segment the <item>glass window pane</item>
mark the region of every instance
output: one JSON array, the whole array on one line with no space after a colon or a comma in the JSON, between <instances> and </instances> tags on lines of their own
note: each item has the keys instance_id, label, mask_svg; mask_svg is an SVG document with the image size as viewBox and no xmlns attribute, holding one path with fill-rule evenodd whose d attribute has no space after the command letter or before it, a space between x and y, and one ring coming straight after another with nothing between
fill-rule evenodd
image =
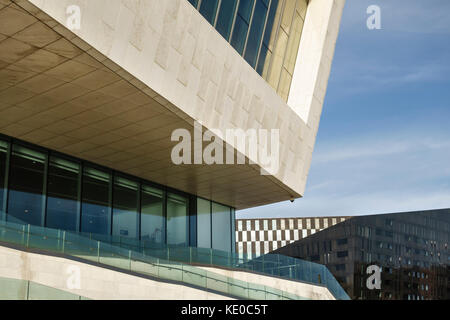
<instances>
[{"instance_id":1,"label":"glass window pane","mask_svg":"<svg viewBox=\"0 0 450 320\"><path fill-rule=\"evenodd\" d=\"M278 91L282 69L287 48L288 41L296 5L296 1L290 0L285 2L284 10L281 18L280 27L275 44L275 46L272 57L272 60L267 80L274 89Z\"/></svg>"},{"instance_id":2,"label":"glass window pane","mask_svg":"<svg viewBox=\"0 0 450 320\"><path fill-rule=\"evenodd\" d=\"M289 0L285 1L285 6L284 8L280 26L282 27L287 34L289 34L295 9L296 5L296 1L294 0Z\"/></svg>"},{"instance_id":3,"label":"glass window pane","mask_svg":"<svg viewBox=\"0 0 450 320\"><path fill-rule=\"evenodd\" d=\"M14 145L11 156L9 190L10 188L7 220L12 222L36 225L40 226L42 223L44 204L44 198L43 194L44 188L44 175L46 158L45 154L37 151L16 145Z\"/></svg>"},{"instance_id":4,"label":"glass window pane","mask_svg":"<svg viewBox=\"0 0 450 320\"><path fill-rule=\"evenodd\" d=\"M256 71L265 79L267 79L267 77L269 66L271 60L272 52L268 50L268 48L263 44L259 59L258 65Z\"/></svg>"},{"instance_id":5,"label":"glass window pane","mask_svg":"<svg viewBox=\"0 0 450 320\"><path fill-rule=\"evenodd\" d=\"M305 20L306 17L307 5L308 7L307 0L298 0L297 3L297 7L296 9L298 13L299 13L303 20Z\"/></svg>"},{"instance_id":6,"label":"glass window pane","mask_svg":"<svg viewBox=\"0 0 450 320\"><path fill-rule=\"evenodd\" d=\"M138 182L119 177L115 177L113 196L113 235L118 236L132 238L138 238L138 192L139 186Z\"/></svg>"},{"instance_id":7,"label":"glass window pane","mask_svg":"<svg viewBox=\"0 0 450 320\"><path fill-rule=\"evenodd\" d=\"M232 245L232 252L236 252L236 237L235 239L236 233L236 223L235 210L233 207L231 210L231 219L232 225L231 225Z\"/></svg>"},{"instance_id":8,"label":"glass window pane","mask_svg":"<svg viewBox=\"0 0 450 320\"><path fill-rule=\"evenodd\" d=\"M210 201L199 198L197 200L197 246L201 248L211 248L211 205Z\"/></svg>"},{"instance_id":9,"label":"glass window pane","mask_svg":"<svg viewBox=\"0 0 450 320\"><path fill-rule=\"evenodd\" d=\"M257 55L260 47L261 39L264 29L268 9L266 5L264 0L257 0L254 13L251 27L249 35L248 40L245 56L246 61L254 68L256 64Z\"/></svg>"},{"instance_id":10,"label":"glass window pane","mask_svg":"<svg viewBox=\"0 0 450 320\"><path fill-rule=\"evenodd\" d=\"M218 5L218 0L202 0L199 11L203 15L206 20L212 24L214 24L215 19Z\"/></svg>"},{"instance_id":11,"label":"glass window pane","mask_svg":"<svg viewBox=\"0 0 450 320\"><path fill-rule=\"evenodd\" d=\"M217 21L216 26L217 31L228 41L230 34L236 8L237 0L227 0L221 2L219 14Z\"/></svg>"},{"instance_id":12,"label":"glass window pane","mask_svg":"<svg viewBox=\"0 0 450 320\"><path fill-rule=\"evenodd\" d=\"M80 164L55 157L51 157L49 164L48 189L47 194L48 198L47 203L47 209L46 226L50 228L65 230L76 231L78 230L78 215L80 207L79 188L78 184L80 171Z\"/></svg>"},{"instance_id":13,"label":"glass window pane","mask_svg":"<svg viewBox=\"0 0 450 320\"><path fill-rule=\"evenodd\" d=\"M169 193L167 197L167 244L173 246L188 246L188 199L182 196L174 194Z\"/></svg>"},{"instance_id":14,"label":"glass window pane","mask_svg":"<svg viewBox=\"0 0 450 320\"><path fill-rule=\"evenodd\" d=\"M91 168L85 168L83 174L82 211L81 228L82 232L109 235L111 232L111 219L110 196L110 183L111 178L110 174L102 171Z\"/></svg>"},{"instance_id":15,"label":"glass window pane","mask_svg":"<svg viewBox=\"0 0 450 320\"><path fill-rule=\"evenodd\" d=\"M230 208L213 202L212 205L212 245L213 249L231 252L231 229Z\"/></svg>"},{"instance_id":16,"label":"glass window pane","mask_svg":"<svg viewBox=\"0 0 450 320\"><path fill-rule=\"evenodd\" d=\"M162 190L156 189L145 185L142 187L141 204L141 240L150 241L150 243L160 246L165 243L165 221L163 208L164 194Z\"/></svg>"},{"instance_id":17,"label":"glass window pane","mask_svg":"<svg viewBox=\"0 0 450 320\"><path fill-rule=\"evenodd\" d=\"M292 80L292 76L288 73L286 69L283 68L280 80L278 91L279 96L285 101L289 100L288 99L290 88L290 87Z\"/></svg>"},{"instance_id":18,"label":"glass window pane","mask_svg":"<svg viewBox=\"0 0 450 320\"><path fill-rule=\"evenodd\" d=\"M294 70L297 57L302 33L304 22L300 15L296 12L294 19L294 21L290 36L285 59L284 65L287 71L292 75L293 75Z\"/></svg>"},{"instance_id":19,"label":"glass window pane","mask_svg":"<svg viewBox=\"0 0 450 320\"><path fill-rule=\"evenodd\" d=\"M231 45L242 55L244 48L249 26L253 7L254 0L244 0L240 1L237 15L233 33L231 41Z\"/></svg>"},{"instance_id":20,"label":"glass window pane","mask_svg":"<svg viewBox=\"0 0 450 320\"><path fill-rule=\"evenodd\" d=\"M286 50L288 39L288 35L281 29L280 29L274 53L272 56L272 60L269 72L268 79L269 84L276 90L277 90L280 78L283 65L284 55Z\"/></svg>"},{"instance_id":21,"label":"glass window pane","mask_svg":"<svg viewBox=\"0 0 450 320\"><path fill-rule=\"evenodd\" d=\"M271 54L273 49L273 44L275 41L276 33L279 22L281 15L283 2L278 0L272 0L269 15L266 26L264 35L263 42L257 68L257 72L264 78L267 79L267 73L270 61Z\"/></svg>"},{"instance_id":22,"label":"glass window pane","mask_svg":"<svg viewBox=\"0 0 450 320\"><path fill-rule=\"evenodd\" d=\"M187 0L196 8L197 8L198 2L200 0Z\"/></svg>"},{"instance_id":23,"label":"glass window pane","mask_svg":"<svg viewBox=\"0 0 450 320\"><path fill-rule=\"evenodd\" d=\"M0 140L0 219L3 219L4 215L3 214L5 211L6 201L5 197L6 193L5 187L6 177L6 165L7 157L8 143Z\"/></svg>"}]
</instances>

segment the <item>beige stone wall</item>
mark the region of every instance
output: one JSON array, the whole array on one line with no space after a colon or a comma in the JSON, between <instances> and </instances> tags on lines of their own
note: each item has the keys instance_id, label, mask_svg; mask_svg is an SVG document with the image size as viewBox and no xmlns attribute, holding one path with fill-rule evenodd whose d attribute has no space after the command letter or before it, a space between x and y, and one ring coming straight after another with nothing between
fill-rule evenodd
<instances>
[{"instance_id":1,"label":"beige stone wall","mask_svg":"<svg viewBox=\"0 0 450 320\"><path fill-rule=\"evenodd\" d=\"M270 277L241 271L233 271L221 269L204 267L202 269L223 275L232 278L248 282L267 286L281 290L307 299L318 300L335 300L334 296L330 292L327 288L299 282L291 281L279 278Z\"/></svg>"},{"instance_id":2,"label":"beige stone wall","mask_svg":"<svg viewBox=\"0 0 450 320\"><path fill-rule=\"evenodd\" d=\"M233 300L229 297L181 285L162 282L143 278L67 259L22 251L0 246L0 278L27 280L45 286L90 299L104 299L109 300L122 299L156 300ZM322 300L335 300L327 288L318 286L239 271L232 271L215 268L199 267L201 269L220 275L254 284L262 285L294 294L307 299ZM78 268L80 277L80 289L74 289L69 286L70 278L73 273L73 268ZM133 268L139 269L138 262L134 262Z\"/></svg>"},{"instance_id":3,"label":"beige stone wall","mask_svg":"<svg viewBox=\"0 0 450 320\"><path fill-rule=\"evenodd\" d=\"M125 70L126 74L137 80L137 85L150 88L176 107L173 111L190 122L194 120L201 122L206 128L280 129L280 171L274 176L268 177L295 197L303 195L319 121L344 0L312 0L306 18L299 60L303 62L297 65L288 106L275 92L186 0L121 0L98 0L94 1L72 0L18 0L22 2L29 1L65 26L67 18L66 9L69 5L79 5L82 14L81 29L74 33L95 49L90 50L92 55L103 55ZM249 156L248 151L238 150Z\"/></svg>"},{"instance_id":4,"label":"beige stone wall","mask_svg":"<svg viewBox=\"0 0 450 320\"><path fill-rule=\"evenodd\" d=\"M0 278L27 280L49 287L54 288L90 299L101 300L182 300L228 300L228 297L177 284L165 283L134 276L66 259L20 251L0 246ZM80 289L72 289L68 287L68 281L73 267L79 268L81 278Z\"/></svg>"}]
</instances>

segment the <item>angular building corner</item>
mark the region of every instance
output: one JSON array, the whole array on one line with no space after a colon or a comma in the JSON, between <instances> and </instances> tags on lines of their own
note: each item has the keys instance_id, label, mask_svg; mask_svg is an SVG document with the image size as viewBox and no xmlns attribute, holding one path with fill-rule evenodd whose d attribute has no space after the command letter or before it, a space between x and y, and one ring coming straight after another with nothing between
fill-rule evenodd
<instances>
[{"instance_id":1,"label":"angular building corner","mask_svg":"<svg viewBox=\"0 0 450 320\"><path fill-rule=\"evenodd\" d=\"M52 90L44 92L28 91L26 84L9 87L3 94L2 104L30 109L40 105L39 112L23 110L23 117L29 120L18 130L12 130L19 119L13 116L10 122L3 120L2 132L9 135L138 176L241 209L301 197L304 191L327 84L344 0L309 2L287 105L239 54L186 0L154 1L92 1L16 1L21 11L28 15L12 33L38 21L43 23L20 36L11 38L24 40L17 43L11 40L10 49L22 45L29 62L18 63L16 68L25 68L27 73L22 75L41 74L53 76L67 85L58 91ZM173 144L168 138L175 128L185 128L192 131L195 120L206 128L280 129L280 168L276 176L261 176L258 170L249 166L207 166L181 169L171 164L168 151ZM64 138L66 131L53 129L59 122L65 130L64 121L71 121L71 116L85 124L105 118L104 126L92 133L97 137ZM50 112L54 105L72 104L83 103L83 115L76 114L62 118ZM81 27L71 32L65 27L70 17L65 10L72 4L81 8ZM132 166L126 156L137 144L148 145L152 153ZM130 114L128 106L123 104L129 100L143 110L137 114ZM107 101L115 104L117 112L97 108ZM204 175L217 177L216 188L210 188ZM120 137L136 138L128 146L116 143ZM116 149L125 154L117 161L112 161L109 156ZM5 14L4 24L17 16ZM238 151L249 157L249 150L238 147ZM102 149L93 151L88 147L96 145ZM14 61L15 57L5 57L6 62ZM19 97L7 97L23 91ZM32 66L33 60L41 65ZM36 45L40 50L32 53ZM59 65L59 70L50 68ZM41 100L48 102L43 107Z\"/></svg>"},{"instance_id":2,"label":"angular building corner","mask_svg":"<svg viewBox=\"0 0 450 320\"><path fill-rule=\"evenodd\" d=\"M42 228L54 228L69 232L93 233L136 241L138 248L144 241L183 248L234 251L234 212L238 210L302 197L304 193L345 0L229 0L146 0L142 1L96 0L0 0L0 207L2 224L15 223ZM206 164L174 164L170 153L177 144L172 138L173 131L183 129L195 138L195 123L216 133L225 154L230 151L246 158L244 165ZM228 130L247 132L251 130L279 131L279 168L271 175L264 175L265 163L246 143L236 143L235 137L222 134ZM287 284L283 289L301 296ZM19 231L30 235L30 228ZM46 232L36 228L38 235ZM264 148L258 140L258 149Z\"/></svg>"}]
</instances>

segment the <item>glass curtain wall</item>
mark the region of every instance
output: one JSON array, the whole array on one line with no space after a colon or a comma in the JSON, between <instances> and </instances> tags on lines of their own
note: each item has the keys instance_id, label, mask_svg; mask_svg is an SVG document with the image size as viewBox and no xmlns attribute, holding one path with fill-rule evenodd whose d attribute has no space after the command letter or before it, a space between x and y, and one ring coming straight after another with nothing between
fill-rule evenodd
<instances>
[{"instance_id":1,"label":"glass curtain wall","mask_svg":"<svg viewBox=\"0 0 450 320\"><path fill-rule=\"evenodd\" d=\"M162 247L166 245L175 246L195 246L229 251L235 248L231 243L233 235L233 211L228 207L175 191L167 191L167 187L157 187L151 183L61 154L7 138L0 137L0 209L3 213L0 219L23 224L29 224L70 231L135 239L145 241L145 246Z\"/></svg>"},{"instance_id":2,"label":"glass curtain wall","mask_svg":"<svg viewBox=\"0 0 450 320\"><path fill-rule=\"evenodd\" d=\"M232 27L234 19L234 13L237 7L238 0L228 0L226 1L221 1L221 4L216 24L216 28L219 33L229 42Z\"/></svg>"},{"instance_id":3,"label":"glass curtain wall","mask_svg":"<svg viewBox=\"0 0 450 320\"><path fill-rule=\"evenodd\" d=\"M48 184L47 197L47 205L46 226L50 228L74 231L79 230L80 198L80 194L79 181L81 177L81 167L79 163L52 156L49 162Z\"/></svg>"},{"instance_id":4,"label":"glass curtain wall","mask_svg":"<svg viewBox=\"0 0 450 320\"><path fill-rule=\"evenodd\" d=\"M81 231L87 233L91 233L107 235L111 233L111 194L110 190L111 182L111 174L106 172L89 167L85 167L83 174L83 184L82 188L83 192L82 203Z\"/></svg>"},{"instance_id":5,"label":"glass curtain wall","mask_svg":"<svg viewBox=\"0 0 450 320\"><path fill-rule=\"evenodd\" d=\"M245 44L246 46L247 35L251 21L253 8L254 4L254 0L247 0L243 1L240 1L239 4L235 20L234 28L230 44L242 55L244 52Z\"/></svg>"},{"instance_id":6,"label":"glass curtain wall","mask_svg":"<svg viewBox=\"0 0 450 320\"><path fill-rule=\"evenodd\" d=\"M230 208L213 202L212 205L212 248L218 250L231 252L232 243L231 242L231 232L225 232L225 230L231 230L231 215Z\"/></svg>"},{"instance_id":7,"label":"glass curtain wall","mask_svg":"<svg viewBox=\"0 0 450 320\"><path fill-rule=\"evenodd\" d=\"M9 144L7 142L3 141L0 140L0 219L5 219L6 205L6 196L7 174L7 160Z\"/></svg>"},{"instance_id":8,"label":"glass curtain wall","mask_svg":"<svg viewBox=\"0 0 450 320\"><path fill-rule=\"evenodd\" d=\"M9 178L8 213L7 220L15 223L30 224L39 226L43 225L44 219L45 199L43 196L45 193L45 176L47 155L41 152L33 149L23 147L19 145L14 145L12 149Z\"/></svg>"},{"instance_id":9,"label":"glass curtain wall","mask_svg":"<svg viewBox=\"0 0 450 320\"><path fill-rule=\"evenodd\" d=\"M188 210L189 206L188 198L173 193L169 193L167 197L167 244L173 246L188 246L189 240Z\"/></svg>"},{"instance_id":10,"label":"glass curtain wall","mask_svg":"<svg viewBox=\"0 0 450 320\"><path fill-rule=\"evenodd\" d=\"M143 184L141 194L141 240L144 240L155 246L162 246L165 242L165 234L164 197L164 192L160 190Z\"/></svg>"},{"instance_id":11,"label":"glass curtain wall","mask_svg":"<svg viewBox=\"0 0 450 320\"><path fill-rule=\"evenodd\" d=\"M199 10L201 14L205 17L206 20L212 24L214 24L216 16L219 0L202 0L200 6Z\"/></svg>"},{"instance_id":12,"label":"glass curtain wall","mask_svg":"<svg viewBox=\"0 0 450 320\"><path fill-rule=\"evenodd\" d=\"M138 217L139 207L139 182L116 176L114 180L113 203L113 235L130 238L139 238L139 221Z\"/></svg>"},{"instance_id":13,"label":"glass curtain wall","mask_svg":"<svg viewBox=\"0 0 450 320\"><path fill-rule=\"evenodd\" d=\"M198 247L205 248L210 248L222 251L235 252L235 241L234 230L235 216L234 209L214 202L199 198L197 198L197 230L198 228L197 237Z\"/></svg>"},{"instance_id":14,"label":"glass curtain wall","mask_svg":"<svg viewBox=\"0 0 450 320\"><path fill-rule=\"evenodd\" d=\"M198 198L197 201L197 246L201 248L211 248L211 202L200 198Z\"/></svg>"},{"instance_id":15,"label":"glass curtain wall","mask_svg":"<svg viewBox=\"0 0 450 320\"><path fill-rule=\"evenodd\" d=\"M291 84L307 9L309 0L188 0L245 59L274 89L284 101L288 100Z\"/></svg>"}]
</instances>

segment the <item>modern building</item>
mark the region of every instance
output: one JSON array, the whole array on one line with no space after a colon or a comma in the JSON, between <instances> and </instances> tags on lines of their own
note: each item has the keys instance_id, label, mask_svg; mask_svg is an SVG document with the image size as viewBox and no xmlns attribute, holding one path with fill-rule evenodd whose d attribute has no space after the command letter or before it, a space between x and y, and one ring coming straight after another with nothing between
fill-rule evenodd
<instances>
[{"instance_id":1,"label":"modern building","mask_svg":"<svg viewBox=\"0 0 450 320\"><path fill-rule=\"evenodd\" d=\"M89 1L77 0L2 0L0 4L0 203L1 221L65 231L139 242L147 247L206 248L234 253L235 210L302 197L304 192L345 0L198 0ZM268 172L260 150L266 150L263 142L257 141L255 149L237 136L221 134L227 130L278 132L277 147L271 146L272 153L277 154L277 170ZM182 151L182 164L173 160L174 151L182 139L173 133L180 131L191 136L192 148ZM233 159L244 158L243 164L222 164L218 156L221 152ZM213 146L213 163L203 162L202 153ZM209 131L215 132L209 139L200 135Z\"/></svg>"},{"instance_id":2,"label":"modern building","mask_svg":"<svg viewBox=\"0 0 450 320\"><path fill-rule=\"evenodd\" d=\"M279 218L257 219L236 219L236 251L240 256L256 257L269 253L294 242L302 239L348 219L350 217L320 217L312 218L301 217L297 218Z\"/></svg>"},{"instance_id":3,"label":"modern building","mask_svg":"<svg viewBox=\"0 0 450 320\"><path fill-rule=\"evenodd\" d=\"M352 299L413 300L450 299L450 209L435 210L352 217L352 218L274 251L276 253L307 260L326 265L347 292ZM368 267L375 265L381 268L381 289L376 289L366 284L373 272L368 272Z\"/></svg>"}]
</instances>

